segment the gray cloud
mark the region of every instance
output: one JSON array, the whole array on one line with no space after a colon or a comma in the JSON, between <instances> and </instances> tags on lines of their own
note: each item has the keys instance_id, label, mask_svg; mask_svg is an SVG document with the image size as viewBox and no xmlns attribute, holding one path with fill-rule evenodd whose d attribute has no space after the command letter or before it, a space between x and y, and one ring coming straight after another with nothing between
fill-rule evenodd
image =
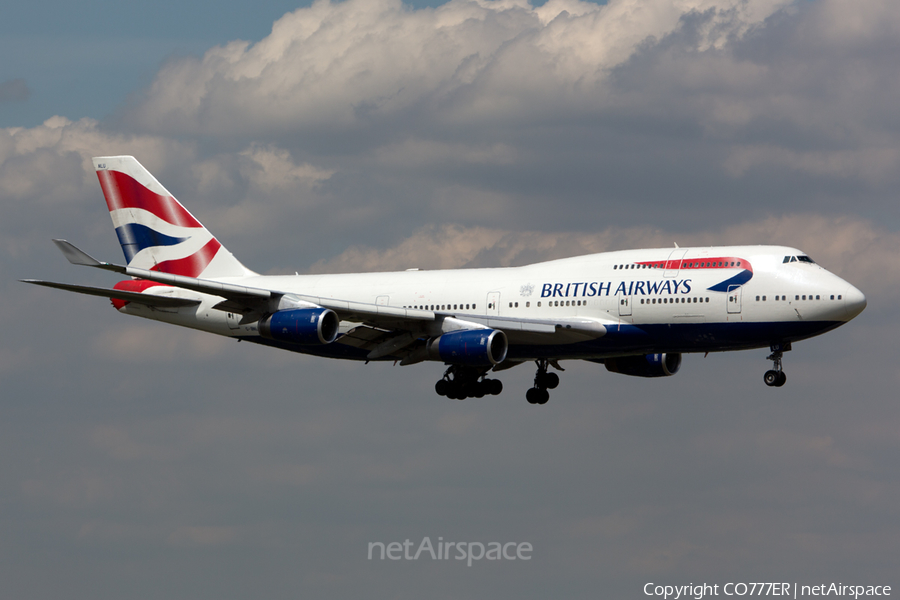
<instances>
[{"instance_id":1,"label":"gray cloud","mask_svg":"<svg viewBox=\"0 0 900 600\"><path fill-rule=\"evenodd\" d=\"M639 597L643 584L747 580L896 584L899 417L895 400L899 238L895 196L900 148L896 111L899 10L893 0L812 2L620 0L606 6L555 0L535 9L521 2L458 2L422 11L387 2L317 3L284 16L265 40L214 47L199 59L172 59L117 117L102 121L51 117L39 127L0 129L0 298L8 316L0 346L0 498L0 570L7 593L19 598L420 597ZM263 272L312 272L509 265L629 247L775 243L798 247L866 292L870 306L852 323L796 347L784 357L790 382L775 392L762 384L766 351L687 356L677 377L644 381L611 374L595 364L570 363L547 407L529 407L522 398L535 373L526 365L501 373L506 392L491 401L446 401L432 392L441 364L405 367L320 360L120 316L105 301L20 284L16 278L37 277L110 286L109 275L69 266L48 239L66 236L107 261L121 257L89 157L132 153L248 266ZM536 549L529 563L475 565L367 561L366 543L427 536L456 541L530 541Z\"/></svg>"}]
</instances>

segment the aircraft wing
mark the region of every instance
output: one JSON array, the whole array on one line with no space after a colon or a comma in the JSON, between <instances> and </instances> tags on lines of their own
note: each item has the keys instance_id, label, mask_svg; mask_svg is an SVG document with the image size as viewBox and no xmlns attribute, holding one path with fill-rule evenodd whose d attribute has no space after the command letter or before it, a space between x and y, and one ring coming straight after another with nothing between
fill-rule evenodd
<instances>
[{"instance_id":1,"label":"aircraft wing","mask_svg":"<svg viewBox=\"0 0 900 600\"><path fill-rule=\"evenodd\" d=\"M429 324L453 318L458 322L456 329L465 328L467 324L501 330L515 343L568 343L605 336L607 323L586 318L528 319L413 309L378 305L338 299L249 287L102 262L95 259L65 240L52 240L72 264L97 268L224 298L213 307L219 310L244 314L243 322L249 322L282 308L282 300L306 303L333 310L342 321L352 322L389 333L389 335L365 336L373 339L359 340L360 346L378 348L376 354L380 356L410 344L407 334L420 331ZM81 292L108 297L117 297L118 289L101 292ZM60 284L53 284L62 289L80 291Z\"/></svg>"},{"instance_id":2,"label":"aircraft wing","mask_svg":"<svg viewBox=\"0 0 900 600\"><path fill-rule=\"evenodd\" d=\"M170 297L113 289L52 282L38 280L26 279L20 281L37 285L112 299L117 299L141 304L153 307L176 308L200 305L200 300Z\"/></svg>"}]
</instances>

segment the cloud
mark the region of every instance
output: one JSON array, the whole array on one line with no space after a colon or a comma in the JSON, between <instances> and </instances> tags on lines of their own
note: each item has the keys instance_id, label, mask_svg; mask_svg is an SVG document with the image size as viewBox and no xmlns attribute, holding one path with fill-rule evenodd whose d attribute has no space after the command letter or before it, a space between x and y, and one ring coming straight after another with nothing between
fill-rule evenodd
<instances>
[{"instance_id":1,"label":"cloud","mask_svg":"<svg viewBox=\"0 0 900 600\"><path fill-rule=\"evenodd\" d=\"M237 150L212 159L230 173L216 182L234 180L242 150L271 145L289 153L291 162L330 174L299 194L308 210L304 215L349 242L383 242L428 224L452 222L495 228L577 230L594 221L693 229L692 206L721 226L742 219L748 202L765 215L817 211L844 214L847 196L864 197L874 207L889 208L900 174L895 110L888 99L900 95L896 9L892 0L875 0L859 10L847 32L832 23L849 10L843 2L796 3L776 0L614 0L605 5L555 0L535 8L524 2L450 2L433 9L412 9L392 0L319 2L276 20L269 36L255 43L237 41L211 49L202 57L173 58L114 123L123 130L214 141ZM257 219L258 205L234 208L232 221ZM369 226L380 215L387 227ZM299 250L309 256L316 244Z\"/></svg>"},{"instance_id":2,"label":"cloud","mask_svg":"<svg viewBox=\"0 0 900 600\"><path fill-rule=\"evenodd\" d=\"M3 582L20 595L96 597L95 581L108 581L110 596L196 597L198 588L223 598L265 594L359 597L361 590L388 589L413 598L426 584L452 595L541 596L544 589L604 589L614 596L633 596L634 582L703 572L720 578L789 568L801 582L843 572L874 581L893 573L897 542L897 449L896 303L900 300L900 223L897 219L900 7L894 0L790 2L707 0L613 0L608 5L552 0L539 7L505 0L414 9L395 2L319 2L283 16L264 40L224 44L197 58L171 58L121 112L102 121L53 116L38 126L0 129L0 293L10 316L0 348L4 419L0 423L4 505L2 531L10 548ZM443 401L432 390L445 367L435 362L408 367L325 360L116 315L105 301L17 283L31 275L109 286L111 275L68 266L47 238L61 236L118 251L90 156L133 154L240 258L259 272L342 272L519 265L580 254L628 248L726 244L782 244L799 248L867 293L869 308L849 325L796 346L786 358L789 384L776 390L763 386L766 350L687 356L677 377L646 380L609 374L600 366L571 360L547 407L528 406L522 397L533 381L533 364L501 372L504 395L484 402ZM459 578L457 570L420 562L403 571L363 560L366 541L412 539L425 534L450 540L526 540L535 543L535 559L522 572L480 568L483 577Z\"/></svg>"},{"instance_id":3,"label":"cloud","mask_svg":"<svg viewBox=\"0 0 900 600\"><path fill-rule=\"evenodd\" d=\"M210 50L201 58L176 59L161 69L147 93L130 114L144 129L157 132L185 131L215 135L275 133L281 130L302 131L349 127L430 106L429 113L440 107L444 121L455 122L541 113L553 110L550 102L582 97L581 103L591 103L610 69L622 64L647 40L658 40L680 29L684 16L699 13L708 15L696 41L698 51L722 47L731 38L739 38L786 5L787 0L770 0L751 3L728 0L649 1L615 0L604 6L586 2L552 1L536 8L523 1L489 2L454 0L434 9L411 10L396 0L349 0L337 3L321 0L278 19L268 37L258 43L234 42Z\"/></svg>"}]
</instances>

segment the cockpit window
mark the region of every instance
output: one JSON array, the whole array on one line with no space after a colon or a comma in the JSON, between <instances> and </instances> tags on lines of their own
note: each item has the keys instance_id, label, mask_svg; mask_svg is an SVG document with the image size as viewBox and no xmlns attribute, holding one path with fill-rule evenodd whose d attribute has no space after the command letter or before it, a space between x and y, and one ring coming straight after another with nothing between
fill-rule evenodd
<instances>
[{"instance_id":1,"label":"cockpit window","mask_svg":"<svg viewBox=\"0 0 900 600\"><path fill-rule=\"evenodd\" d=\"M803 255L798 256L785 256L782 263L797 262L803 262L811 264L816 264L809 256Z\"/></svg>"}]
</instances>

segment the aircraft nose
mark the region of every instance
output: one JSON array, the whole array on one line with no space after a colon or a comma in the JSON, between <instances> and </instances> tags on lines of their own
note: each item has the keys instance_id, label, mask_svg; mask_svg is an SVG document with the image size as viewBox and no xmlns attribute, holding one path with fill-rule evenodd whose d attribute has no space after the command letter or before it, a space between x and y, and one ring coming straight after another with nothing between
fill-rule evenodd
<instances>
[{"instance_id":1,"label":"aircraft nose","mask_svg":"<svg viewBox=\"0 0 900 600\"><path fill-rule=\"evenodd\" d=\"M867 301L865 295L858 289L851 284L843 294L844 300L844 307L845 317L848 321L862 312L867 305Z\"/></svg>"}]
</instances>

